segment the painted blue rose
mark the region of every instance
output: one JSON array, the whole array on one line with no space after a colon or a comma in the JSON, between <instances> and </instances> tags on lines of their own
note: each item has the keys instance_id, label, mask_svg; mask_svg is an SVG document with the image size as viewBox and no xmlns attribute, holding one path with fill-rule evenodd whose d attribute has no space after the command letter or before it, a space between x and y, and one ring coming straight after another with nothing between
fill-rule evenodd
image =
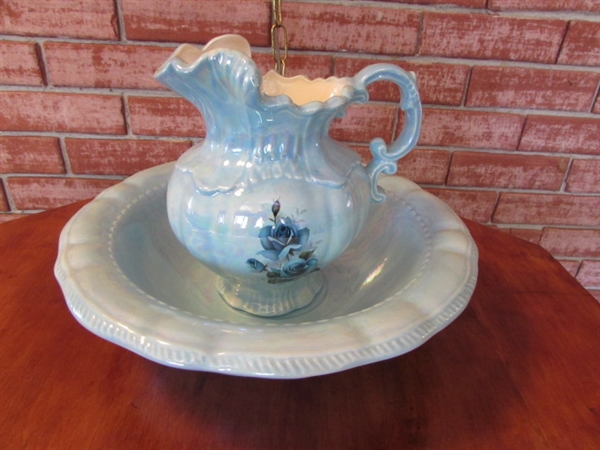
<instances>
[{"instance_id":1,"label":"painted blue rose","mask_svg":"<svg viewBox=\"0 0 600 450\"><path fill-rule=\"evenodd\" d=\"M302 228L295 219L288 217L282 218L278 216L282 206L279 200L275 200L271 206L273 217L269 219L273 224L261 228L258 236L263 250L258 252L262 260L251 258L247 259L246 263L249 269L255 272L266 272L268 282L272 284L292 281L304 275L320 270L318 266L318 259L312 256L316 249L309 241L311 233L307 227ZM306 211L297 211L297 216Z\"/></svg>"},{"instance_id":2,"label":"painted blue rose","mask_svg":"<svg viewBox=\"0 0 600 450\"><path fill-rule=\"evenodd\" d=\"M266 265L254 258L249 258L246 262L247 265L252 269L259 272L266 270Z\"/></svg>"},{"instance_id":3,"label":"painted blue rose","mask_svg":"<svg viewBox=\"0 0 600 450\"><path fill-rule=\"evenodd\" d=\"M315 258L311 258L307 260L300 258L296 258L286 262L280 269L273 269L267 274L270 278L269 282L274 283L287 281L291 281L293 279L310 273L318 269L318 260Z\"/></svg>"},{"instance_id":4,"label":"painted blue rose","mask_svg":"<svg viewBox=\"0 0 600 450\"><path fill-rule=\"evenodd\" d=\"M287 217L283 219L279 219L279 223L263 227L260 231L258 236L264 250L257 253L272 261L276 261L284 259L298 251L302 251L308 243L310 235L309 228L300 228L291 218Z\"/></svg>"}]
</instances>

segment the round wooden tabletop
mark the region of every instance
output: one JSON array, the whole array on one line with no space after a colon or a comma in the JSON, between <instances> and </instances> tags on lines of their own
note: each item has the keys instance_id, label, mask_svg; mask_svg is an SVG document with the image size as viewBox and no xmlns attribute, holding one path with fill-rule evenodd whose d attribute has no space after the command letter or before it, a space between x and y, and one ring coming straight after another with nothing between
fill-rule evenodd
<instances>
[{"instance_id":1,"label":"round wooden tabletop","mask_svg":"<svg viewBox=\"0 0 600 450\"><path fill-rule=\"evenodd\" d=\"M330 375L297 380L268 380L180 370L156 364L86 332L71 316L53 274L59 233L69 218L83 205L79 203L0 225L0 448L123 449L252 448L269 449L397 449L402 448L471 449L596 448L600 438L600 304L542 248L488 227L466 222L480 251L478 284L468 308L452 324L414 351L403 356Z\"/></svg>"}]
</instances>

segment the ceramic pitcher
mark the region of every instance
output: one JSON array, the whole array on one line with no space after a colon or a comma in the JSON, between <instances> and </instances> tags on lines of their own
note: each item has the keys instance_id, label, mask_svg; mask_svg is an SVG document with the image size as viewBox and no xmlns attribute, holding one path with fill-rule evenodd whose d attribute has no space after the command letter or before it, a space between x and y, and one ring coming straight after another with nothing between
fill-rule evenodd
<instances>
[{"instance_id":1,"label":"ceramic pitcher","mask_svg":"<svg viewBox=\"0 0 600 450\"><path fill-rule=\"evenodd\" d=\"M180 46L154 75L158 80L188 100L199 109L206 123L206 139L181 156L170 179L167 196L168 219L178 240L198 259L218 275L216 288L229 305L255 315L278 316L306 306L325 292L327 288L323 269L346 249L361 230L373 202L382 202L386 195L377 185L379 174L395 174L397 160L408 153L417 142L421 121L421 106L414 76L394 65L380 64L369 66L353 77L310 80L302 76L286 78L272 71L262 76L252 59L249 43L242 36L226 35L213 39L202 50L190 45ZM373 159L365 167L357 154L327 135L332 119L343 116L349 105L368 101L367 86L378 80L393 81L401 90L401 108L405 113L404 126L398 138L390 146L378 137L369 144Z\"/></svg>"}]
</instances>

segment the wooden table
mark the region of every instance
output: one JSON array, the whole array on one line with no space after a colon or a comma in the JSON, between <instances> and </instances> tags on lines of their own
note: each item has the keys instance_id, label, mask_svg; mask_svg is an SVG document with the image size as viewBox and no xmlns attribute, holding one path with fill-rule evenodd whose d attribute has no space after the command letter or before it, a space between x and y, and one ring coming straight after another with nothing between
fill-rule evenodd
<instances>
[{"instance_id":1,"label":"wooden table","mask_svg":"<svg viewBox=\"0 0 600 450\"><path fill-rule=\"evenodd\" d=\"M25 448L92 449L185 449L216 448L385 449L416 448L451 449L595 449L600 439L600 305L544 249L498 231L471 222L467 223L480 249L480 276L471 304L455 322L416 350L393 359L331 375L299 380L267 380L179 370L158 365L94 336L79 325L69 313L53 274L59 232L67 221L83 204L79 203L0 225L0 351L0 448L5 450Z\"/></svg>"}]
</instances>

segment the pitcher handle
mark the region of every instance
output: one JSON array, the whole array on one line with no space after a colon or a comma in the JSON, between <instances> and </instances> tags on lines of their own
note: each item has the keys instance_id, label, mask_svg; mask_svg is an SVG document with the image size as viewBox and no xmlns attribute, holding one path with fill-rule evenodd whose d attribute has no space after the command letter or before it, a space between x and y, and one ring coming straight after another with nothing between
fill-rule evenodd
<instances>
[{"instance_id":1,"label":"pitcher handle","mask_svg":"<svg viewBox=\"0 0 600 450\"><path fill-rule=\"evenodd\" d=\"M401 133L396 140L388 146L382 138L374 138L370 143L370 148L373 158L366 168L371 184L371 202L380 203L386 199L383 190L377 184L379 176L382 172L388 174L394 174L397 170L396 162L411 151L416 144L419 136L422 119L422 108L416 84L416 78L414 73L406 71L397 66L390 64L376 64L367 67L355 75L354 80L357 91L365 93L368 86L372 83L378 81L391 81L397 84L401 92L400 108L405 112L405 122Z\"/></svg>"}]
</instances>

